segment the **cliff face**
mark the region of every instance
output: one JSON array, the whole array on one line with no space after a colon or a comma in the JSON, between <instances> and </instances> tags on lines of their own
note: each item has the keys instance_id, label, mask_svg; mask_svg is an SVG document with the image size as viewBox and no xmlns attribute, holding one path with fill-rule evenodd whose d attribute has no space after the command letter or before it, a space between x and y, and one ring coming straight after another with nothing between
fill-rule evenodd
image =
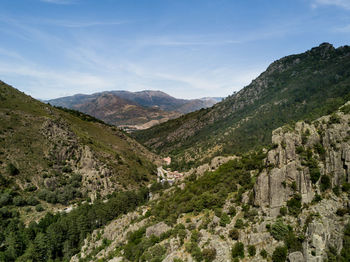
<instances>
[{"instance_id":1,"label":"cliff face","mask_svg":"<svg viewBox=\"0 0 350 262\"><path fill-rule=\"evenodd\" d=\"M330 116L321 117L313 123L297 122L293 131L286 126L273 131L272 140L275 148L269 151L265 162L271 167L260 174L254 187L254 204L259 206L273 217L280 214L280 209L288 204L289 200L297 194L301 196L301 202L306 207L311 204L317 195L322 195L329 177L329 188L340 188L345 183L349 183L349 166L350 146L348 141L350 132L349 122L350 116L340 111ZM316 212L320 215L319 219L309 224L307 228L303 245L303 256L306 261L320 261L327 256L325 251L331 246L340 251L342 247L342 229L345 223L335 215L337 209L349 206L349 198L339 198L333 195L329 199L323 200L320 204L305 209L304 214L298 218L304 225L306 218L305 214ZM350 104L348 103L342 108L345 112ZM314 159L314 164L311 163Z\"/></svg>"},{"instance_id":2,"label":"cliff face","mask_svg":"<svg viewBox=\"0 0 350 262\"><path fill-rule=\"evenodd\" d=\"M294 193L300 193L303 203L310 203L316 194L320 194L320 179L313 185L310 176L310 168L319 168L320 177L326 175L330 176L332 187L340 186L345 182L349 182L350 147L348 141L350 132L349 121L349 115L340 112L331 116L326 116L319 119L312 124L301 122L296 123L294 130L288 130L288 127L277 128L272 134L272 143L276 148L269 151L266 162L271 167L258 176L257 182L254 188L255 196L255 204L262 207L267 207L272 215L277 215L279 210ZM308 157L317 161L317 167L310 167L306 162ZM291 185L295 185L294 190Z\"/></svg>"},{"instance_id":3,"label":"cliff face","mask_svg":"<svg viewBox=\"0 0 350 262\"><path fill-rule=\"evenodd\" d=\"M265 149L264 164L257 169L253 161L249 163L253 187L245 191L238 197L240 189L245 187L237 183L238 191L234 189L227 196L221 208L216 207L214 202L206 208L180 214L171 222L167 219L163 220L155 215L154 209L160 208L161 213L167 209L166 205L160 203L161 196L150 201L148 205L140 208L138 212L126 215L116 220L102 230L93 232L91 239L86 240L81 253L71 260L77 262L79 257L86 259L98 259L107 258L111 261L135 261L139 258L143 259L156 258L160 261L230 261L238 258L242 261L285 261L288 257L290 262L319 261L345 261L342 250L350 248L344 238L345 227L349 219L349 196L350 110L350 102L331 115L322 117L313 122L298 122L292 126L284 126L273 131L272 136L273 143L270 149ZM189 187L196 187L195 191L200 196L200 183L209 193L210 189L204 182L217 171L209 172L202 171L218 168L212 164L190 171L188 179L162 192L170 206L171 199L179 199ZM226 176L240 168L242 163L249 160L244 156L232 157L230 161L224 158L216 159L223 165L218 169L227 170ZM185 206L197 196L193 195L177 205ZM101 235L111 242L107 248L102 247ZM130 254L130 247L141 251L138 258ZM122 229L123 234L113 234L115 225L119 225L118 230ZM285 250L281 260L275 258L282 255L276 251L280 248ZM197 180L191 183L192 176L197 174ZM202 201L210 201L208 194ZM170 217L174 215L177 210L171 210Z\"/></svg>"}]
</instances>

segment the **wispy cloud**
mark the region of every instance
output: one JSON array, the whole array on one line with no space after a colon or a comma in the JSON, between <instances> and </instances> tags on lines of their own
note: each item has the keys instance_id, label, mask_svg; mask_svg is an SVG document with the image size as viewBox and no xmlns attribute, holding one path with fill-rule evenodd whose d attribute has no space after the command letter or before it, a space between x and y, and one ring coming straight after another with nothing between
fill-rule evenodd
<instances>
[{"instance_id":1,"label":"wispy cloud","mask_svg":"<svg viewBox=\"0 0 350 262\"><path fill-rule=\"evenodd\" d=\"M11 63L7 62L8 63L0 63L0 77L3 79L12 79L20 85L24 89L30 91L30 94L35 97L44 99L65 95L68 89L73 93L81 92L81 90L86 90L86 92L94 92L97 90L101 90L110 89L114 84L102 76L74 71L55 71L48 69L46 69L30 63L26 64ZM47 92L48 88L52 89L51 92Z\"/></svg>"},{"instance_id":2,"label":"wispy cloud","mask_svg":"<svg viewBox=\"0 0 350 262\"><path fill-rule=\"evenodd\" d=\"M53 4L66 5L73 4L77 2L76 0L39 0L42 2Z\"/></svg>"},{"instance_id":3,"label":"wispy cloud","mask_svg":"<svg viewBox=\"0 0 350 262\"><path fill-rule=\"evenodd\" d=\"M77 21L59 20L46 20L40 22L45 22L52 25L64 27L75 28L91 27L96 26L108 26L119 25L127 23L126 21Z\"/></svg>"},{"instance_id":4,"label":"wispy cloud","mask_svg":"<svg viewBox=\"0 0 350 262\"><path fill-rule=\"evenodd\" d=\"M314 8L317 8L321 6L335 6L346 9L350 10L350 0L312 0L312 4L310 5Z\"/></svg>"},{"instance_id":5,"label":"wispy cloud","mask_svg":"<svg viewBox=\"0 0 350 262\"><path fill-rule=\"evenodd\" d=\"M140 40L140 43L144 45L166 46L214 46L221 45L238 44L242 42L240 40L230 39L221 39L223 40L218 39L214 40L209 37L196 36L186 37L182 37L174 36L176 37L164 36L160 36L158 37L154 37L147 39Z\"/></svg>"},{"instance_id":6,"label":"wispy cloud","mask_svg":"<svg viewBox=\"0 0 350 262\"><path fill-rule=\"evenodd\" d=\"M346 33L350 33L350 24L342 27L339 27L334 29L335 32Z\"/></svg>"}]
</instances>

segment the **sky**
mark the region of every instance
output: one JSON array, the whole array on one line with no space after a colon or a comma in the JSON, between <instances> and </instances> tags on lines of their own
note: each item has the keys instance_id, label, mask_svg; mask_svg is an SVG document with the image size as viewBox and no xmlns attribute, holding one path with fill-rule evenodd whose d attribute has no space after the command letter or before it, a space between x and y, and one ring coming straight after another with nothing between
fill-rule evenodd
<instances>
[{"instance_id":1,"label":"sky","mask_svg":"<svg viewBox=\"0 0 350 262\"><path fill-rule=\"evenodd\" d=\"M0 0L0 79L37 99L49 99L81 93L87 94L109 90L160 90L179 98L195 98L211 96L227 96L247 85L268 67L270 63L284 56L303 52L326 41L337 47L350 44L350 0L152 0Z\"/></svg>"}]
</instances>

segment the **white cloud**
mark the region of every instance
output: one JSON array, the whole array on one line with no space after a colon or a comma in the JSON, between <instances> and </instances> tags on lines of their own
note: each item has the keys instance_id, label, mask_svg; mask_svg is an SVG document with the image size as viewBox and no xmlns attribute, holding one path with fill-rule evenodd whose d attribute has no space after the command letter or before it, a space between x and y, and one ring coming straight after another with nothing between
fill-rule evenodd
<instances>
[{"instance_id":1,"label":"white cloud","mask_svg":"<svg viewBox=\"0 0 350 262\"><path fill-rule=\"evenodd\" d=\"M61 93L68 90L72 93L80 92L84 89L84 92L93 92L97 90L105 90L112 87L113 83L101 76L73 71L68 71L64 72L60 71L54 71L41 68L33 64L19 64L6 62L8 63L0 63L0 75L1 79L6 81L8 79L13 81L16 87L29 92L34 97L45 99L51 97L60 96ZM45 89L45 93L41 91Z\"/></svg>"},{"instance_id":2,"label":"white cloud","mask_svg":"<svg viewBox=\"0 0 350 262\"><path fill-rule=\"evenodd\" d=\"M44 19L40 18L42 19L32 19L25 21L27 22L31 22L35 24L41 24L58 26L62 27L75 28L93 27L96 26L106 26L121 25L129 22L125 21L82 21L66 20L62 20Z\"/></svg>"},{"instance_id":3,"label":"white cloud","mask_svg":"<svg viewBox=\"0 0 350 262\"><path fill-rule=\"evenodd\" d=\"M350 10L350 0L313 0L311 5L313 8L317 8L321 6L331 6L331 5Z\"/></svg>"},{"instance_id":4,"label":"white cloud","mask_svg":"<svg viewBox=\"0 0 350 262\"><path fill-rule=\"evenodd\" d=\"M238 44L242 42L239 40L231 39L213 40L209 37L203 37L199 36L195 37L187 37L177 36L173 37L169 36L160 36L158 37L154 37L146 39L140 40L140 43L144 45L166 46L214 46L219 45ZM214 38L216 37L211 37Z\"/></svg>"}]
</instances>

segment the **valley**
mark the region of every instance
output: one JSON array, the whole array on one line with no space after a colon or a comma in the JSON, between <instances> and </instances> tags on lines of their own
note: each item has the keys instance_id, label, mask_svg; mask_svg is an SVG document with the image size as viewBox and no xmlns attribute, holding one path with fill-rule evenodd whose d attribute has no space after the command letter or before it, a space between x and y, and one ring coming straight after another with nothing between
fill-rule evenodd
<instances>
[{"instance_id":1,"label":"valley","mask_svg":"<svg viewBox=\"0 0 350 262\"><path fill-rule=\"evenodd\" d=\"M282 58L274 62L248 86L211 106L201 104L196 110L185 101L179 100L157 91L130 92L122 91L105 92L92 95L77 95L43 103L0 81L0 261L69 261L73 262L96 261L164 261L168 262L201 261L215 262L234 261L312 262L321 261L350 261L350 247L350 48L346 46L335 48L326 42L303 53ZM132 135L120 128L133 128ZM156 123L152 128L148 122Z\"/></svg>"}]
</instances>

